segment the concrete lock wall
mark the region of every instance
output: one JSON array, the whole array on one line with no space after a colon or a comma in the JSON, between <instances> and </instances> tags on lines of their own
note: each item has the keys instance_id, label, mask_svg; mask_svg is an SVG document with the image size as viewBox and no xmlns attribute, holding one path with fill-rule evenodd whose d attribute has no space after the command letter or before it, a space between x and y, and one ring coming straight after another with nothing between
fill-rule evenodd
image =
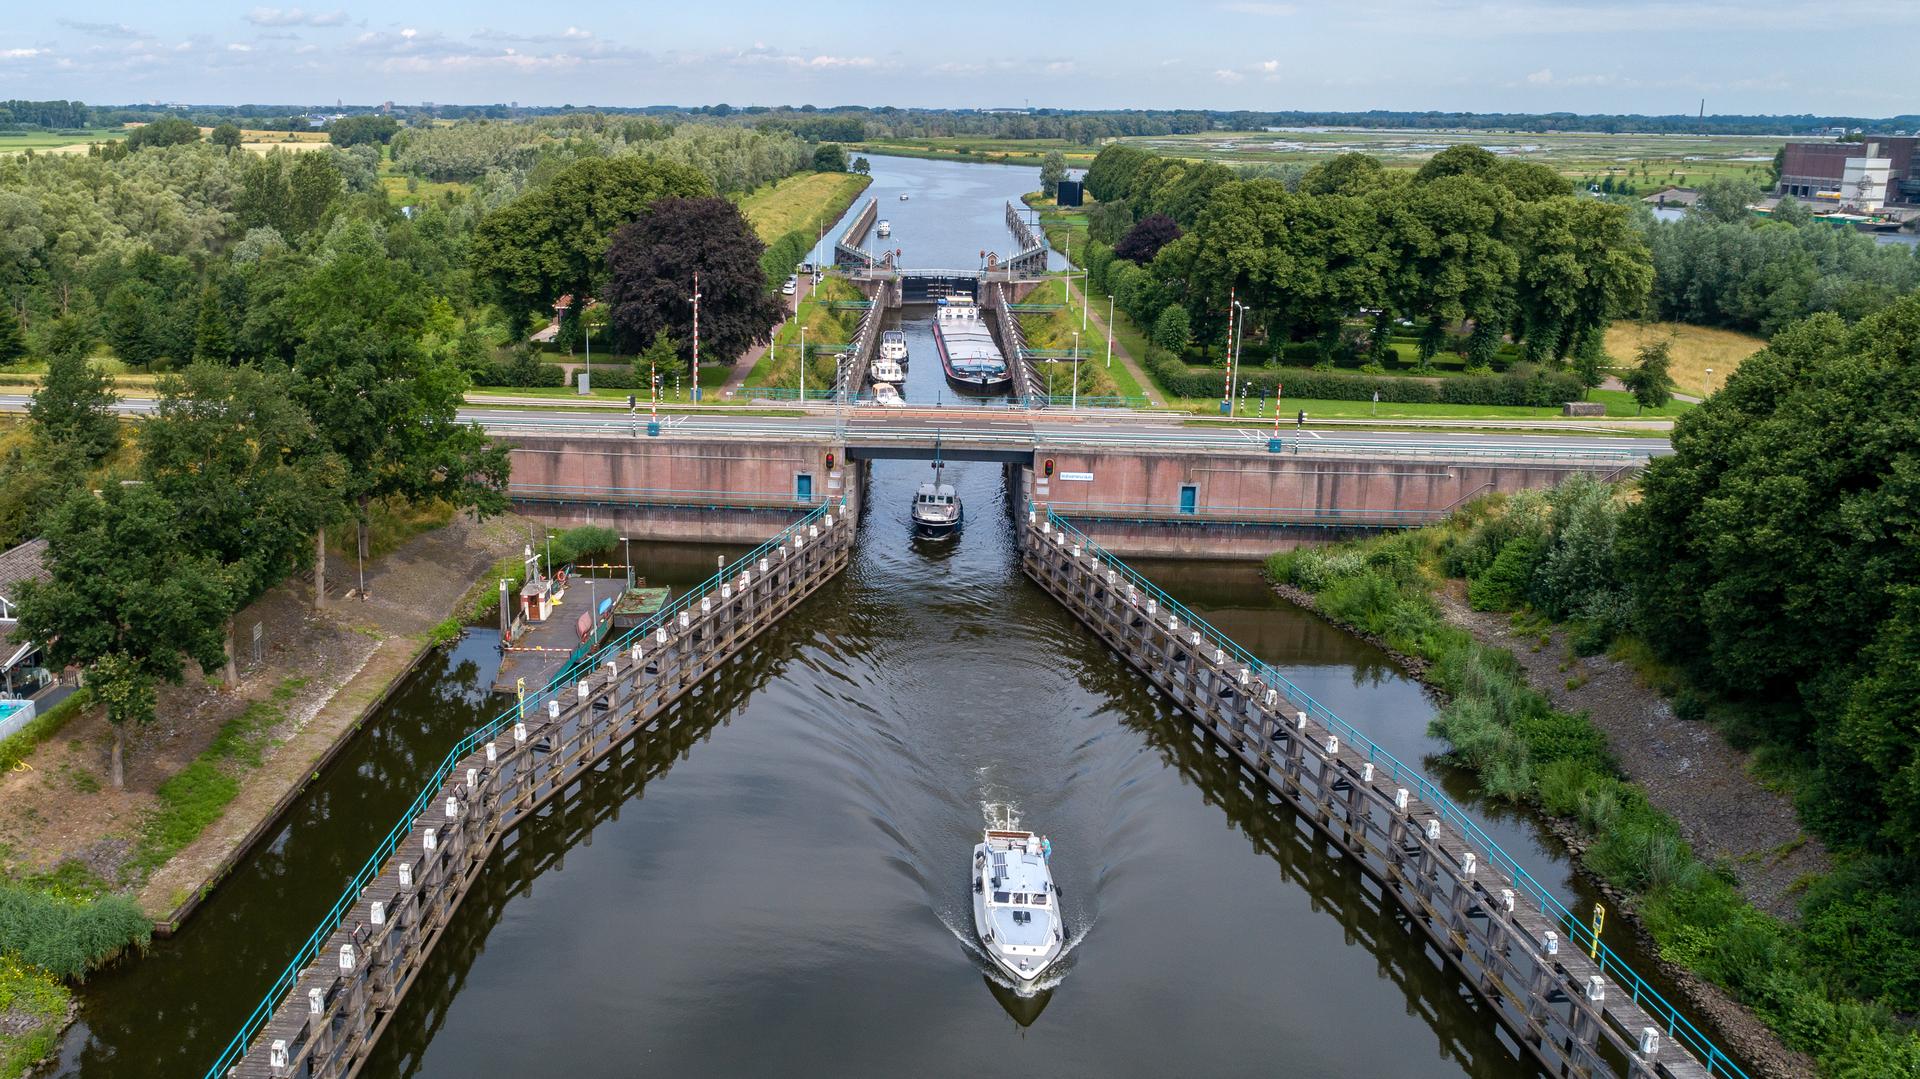
<instances>
[{"instance_id":1,"label":"concrete lock wall","mask_svg":"<svg viewBox=\"0 0 1920 1079\"><path fill-rule=\"evenodd\" d=\"M1070 518L1118 554L1155 554L1224 558L1262 557L1275 551L1381 529L1426 524L1479 495L1553 486L1578 471L1604 477L1620 472L1619 463L1478 460L1456 461L1406 456L1106 452L1043 448L1036 451L1025 489L1034 501Z\"/></svg>"},{"instance_id":2,"label":"concrete lock wall","mask_svg":"<svg viewBox=\"0 0 1920 1079\"><path fill-rule=\"evenodd\" d=\"M666 439L642 435L633 438L525 436L508 439L512 460L511 494L516 511L557 524L595 523L617 527L637 538L757 542L798 515L851 489L844 453L836 447L811 443L747 443L738 441ZM827 468L827 454L833 453L834 469Z\"/></svg>"}]
</instances>

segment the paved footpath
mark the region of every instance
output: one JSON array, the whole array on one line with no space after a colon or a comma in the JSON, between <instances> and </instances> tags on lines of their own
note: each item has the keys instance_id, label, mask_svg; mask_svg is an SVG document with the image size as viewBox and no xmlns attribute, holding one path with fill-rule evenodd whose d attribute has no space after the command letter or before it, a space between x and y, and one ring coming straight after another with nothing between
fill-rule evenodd
<instances>
[{"instance_id":1,"label":"paved footpath","mask_svg":"<svg viewBox=\"0 0 1920 1079\"><path fill-rule=\"evenodd\" d=\"M1152 406L1165 407L1169 403L1135 357L1127 350L1116 336L1113 340L1113 354L1132 375ZM1089 309L1087 313L1090 324L1099 328L1103 335L1109 332L1105 318ZM1077 283L1069 279L1070 296L1083 296Z\"/></svg>"},{"instance_id":2,"label":"paved footpath","mask_svg":"<svg viewBox=\"0 0 1920 1079\"><path fill-rule=\"evenodd\" d=\"M728 378L720 389L720 397L726 398L731 396L742 387L753 368L767 351L768 344L756 344L749 347L736 361ZM793 297L781 297L786 304L789 319L797 313L799 303L811 293L813 287L810 275L802 275L800 286Z\"/></svg>"}]
</instances>

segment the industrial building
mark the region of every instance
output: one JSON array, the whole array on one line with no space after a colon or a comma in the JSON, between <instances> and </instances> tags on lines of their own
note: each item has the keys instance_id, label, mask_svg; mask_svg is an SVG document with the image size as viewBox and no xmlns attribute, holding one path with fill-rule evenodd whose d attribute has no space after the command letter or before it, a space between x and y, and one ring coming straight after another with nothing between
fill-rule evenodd
<instances>
[{"instance_id":1,"label":"industrial building","mask_svg":"<svg viewBox=\"0 0 1920 1079\"><path fill-rule=\"evenodd\" d=\"M1868 137L1863 142L1790 142L1786 146L1776 195L1788 195L1828 208L1872 213L1887 207L1920 207L1920 137Z\"/></svg>"}]
</instances>

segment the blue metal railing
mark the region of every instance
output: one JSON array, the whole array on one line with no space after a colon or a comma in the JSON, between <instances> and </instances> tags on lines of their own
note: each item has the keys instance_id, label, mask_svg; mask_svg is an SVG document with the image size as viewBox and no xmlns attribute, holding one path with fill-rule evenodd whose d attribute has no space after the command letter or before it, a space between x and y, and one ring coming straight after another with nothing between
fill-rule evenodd
<instances>
[{"instance_id":1,"label":"blue metal railing","mask_svg":"<svg viewBox=\"0 0 1920 1079\"><path fill-rule=\"evenodd\" d=\"M1680 1042L1706 1065L1707 1073L1747 1079L1745 1072L1611 949L1531 875L1423 773L1403 763L1286 678L1276 668L1253 655L1049 509L1046 521L1155 602L1159 608L1180 619L1184 629L1198 633L1209 643L1248 668L1253 675L1285 694L1289 701L1338 734L1345 743L1366 753L1366 759L1401 783L1482 851L1544 915L1557 920L1570 946L1594 952L1601 970L1629 991L1632 998L1664 1025L1667 1035Z\"/></svg>"},{"instance_id":2,"label":"blue metal railing","mask_svg":"<svg viewBox=\"0 0 1920 1079\"><path fill-rule=\"evenodd\" d=\"M547 684L464 737L448 752L404 814L381 841L264 996L207 1072L206 1079L219 1079L244 1057L250 1040L269 1022L277 1005L297 983L301 972L319 953L324 944L411 831L415 821L427 811L459 762L572 684L582 673L596 670L605 658L647 635L716 592L763 556L786 544L793 535L814 524L834 506L823 505L686 592L639 625L566 664Z\"/></svg>"}]
</instances>

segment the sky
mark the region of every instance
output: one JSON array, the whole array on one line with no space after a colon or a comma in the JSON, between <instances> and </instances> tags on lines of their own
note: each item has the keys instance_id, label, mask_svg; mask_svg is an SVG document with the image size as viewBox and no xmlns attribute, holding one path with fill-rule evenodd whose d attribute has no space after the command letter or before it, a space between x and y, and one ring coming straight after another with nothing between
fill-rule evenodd
<instances>
[{"instance_id":1,"label":"sky","mask_svg":"<svg viewBox=\"0 0 1920 1079\"><path fill-rule=\"evenodd\" d=\"M1882 43L1917 40L1920 0L1857 0L1838 7L1780 0L1378 0L1368 2L1206 0L928 3L780 2L515 3L510 0L402 0L295 7L95 0L77 7L12 0L0 25L0 97L81 99L89 103L416 103L837 105L1106 108L1388 109L1661 114L1707 112L1882 116L1920 111L1910 75Z\"/></svg>"}]
</instances>

